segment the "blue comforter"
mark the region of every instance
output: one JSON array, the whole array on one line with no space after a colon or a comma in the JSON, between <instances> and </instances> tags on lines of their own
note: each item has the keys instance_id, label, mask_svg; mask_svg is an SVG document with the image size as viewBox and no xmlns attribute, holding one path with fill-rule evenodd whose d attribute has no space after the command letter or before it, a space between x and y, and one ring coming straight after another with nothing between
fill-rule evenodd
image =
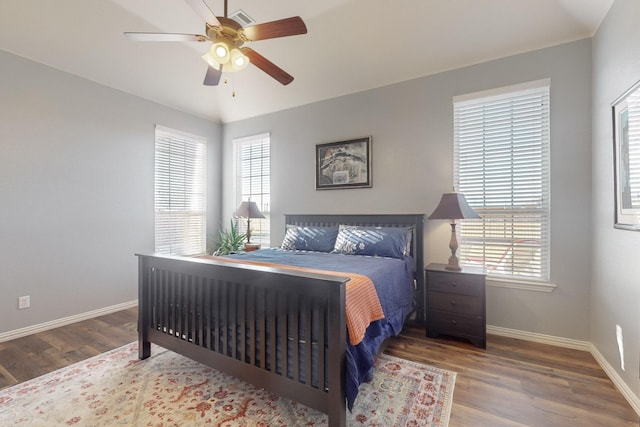
<instances>
[{"instance_id":1,"label":"blue comforter","mask_svg":"<svg viewBox=\"0 0 640 427\"><path fill-rule=\"evenodd\" d=\"M414 307L414 290L412 269L413 261L410 257L401 259L298 251L287 251L279 249L264 249L256 251L228 256L233 258L331 271L363 274L371 279L375 287L386 318L371 323L362 342L354 346L347 342L347 352L346 363L347 369L346 388L348 409L352 409L361 383L371 380L376 355L382 342L388 337L398 335L402 329L404 321Z\"/></svg>"}]
</instances>

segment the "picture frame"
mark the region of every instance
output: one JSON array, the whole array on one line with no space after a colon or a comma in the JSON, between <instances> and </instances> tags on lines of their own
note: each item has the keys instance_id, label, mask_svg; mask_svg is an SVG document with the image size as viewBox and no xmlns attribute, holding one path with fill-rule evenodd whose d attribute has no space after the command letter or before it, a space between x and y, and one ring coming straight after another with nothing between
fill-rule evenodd
<instances>
[{"instance_id":1,"label":"picture frame","mask_svg":"<svg viewBox=\"0 0 640 427\"><path fill-rule=\"evenodd\" d=\"M619 229L640 231L640 80L612 103L614 155L614 200L615 208L614 227Z\"/></svg>"},{"instance_id":2,"label":"picture frame","mask_svg":"<svg viewBox=\"0 0 640 427\"><path fill-rule=\"evenodd\" d=\"M316 190L333 189L360 188L372 187L372 170L371 166L372 156L372 147L371 136L316 145Z\"/></svg>"}]
</instances>

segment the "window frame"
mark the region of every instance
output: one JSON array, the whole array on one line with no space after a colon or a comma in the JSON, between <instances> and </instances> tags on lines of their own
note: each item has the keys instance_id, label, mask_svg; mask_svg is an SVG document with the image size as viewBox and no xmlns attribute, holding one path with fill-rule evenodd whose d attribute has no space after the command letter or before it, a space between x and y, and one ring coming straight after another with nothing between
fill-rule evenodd
<instances>
[{"instance_id":1,"label":"window frame","mask_svg":"<svg viewBox=\"0 0 640 427\"><path fill-rule=\"evenodd\" d=\"M270 247L270 227L271 199L271 139L269 131L257 134L232 139L234 158L235 196L235 208L239 207L243 201L255 201L265 218L257 219L251 219L251 243L259 244L263 247ZM262 145L258 150L264 150L264 146L268 147L266 155L262 154L251 158L250 161L260 162L260 172L250 173L248 177L243 175L244 171L241 151L244 147ZM247 219L237 217L234 212L235 227L239 232L246 233ZM249 189L242 183L249 179ZM260 187L258 190L253 188L254 183Z\"/></svg>"},{"instance_id":2,"label":"window frame","mask_svg":"<svg viewBox=\"0 0 640 427\"><path fill-rule=\"evenodd\" d=\"M476 261L485 266L490 283L501 286L550 291L556 287L551 283L550 224L550 78L536 81L453 97L454 119L454 187L464 194L470 205L484 219L480 220L461 221L459 227L461 264L469 263L475 250ZM512 103L521 100L531 108L526 119L536 118L531 123L516 121L510 118L508 131L497 137L498 121L488 122L487 115L494 119L508 111L522 118L522 111ZM509 199L505 198L504 203L487 202L487 183L494 185L503 177L509 177L510 181L521 179L515 186L511 183ZM495 152L511 147L511 158L502 162L510 167L509 172L499 173L495 167L493 174L487 174L488 145L492 145ZM491 226L499 223L500 219L515 235L498 243L496 228L491 231ZM524 226L515 218L528 218L536 225L535 216L539 217L540 230L536 230L534 225ZM471 165L470 147L481 149L477 163L483 166ZM469 116L470 123L481 124L481 129L471 131L472 126L460 122L467 120L466 114L478 113L480 118ZM520 139L522 130L536 127L539 141L529 135ZM512 257L507 273L496 271L498 267L504 269L505 257ZM516 143L528 144L536 151L526 154ZM501 262L491 264L486 257L493 254L489 251L494 250L493 257ZM540 269L538 274L533 275L525 271L533 266ZM478 178L471 178L473 171L483 174ZM500 104L511 101L510 107L501 108ZM542 195L538 201L530 197L537 194ZM533 182L538 188L525 189ZM532 165L540 161L539 171ZM528 232L536 238L525 239ZM535 104L537 97L542 101L539 106ZM485 200L480 204L478 194ZM476 243L475 249L470 248L472 242ZM497 252L501 245L504 253ZM487 125L494 125L493 132ZM531 180L535 176L539 176L539 180ZM486 113L491 106L495 109ZM539 113L541 117L533 117ZM525 161L532 164L524 165Z\"/></svg>"},{"instance_id":3,"label":"window frame","mask_svg":"<svg viewBox=\"0 0 640 427\"><path fill-rule=\"evenodd\" d=\"M155 252L160 254L190 256L206 254L206 238L207 146L207 138L156 124L155 131L154 156L154 242Z\"/></svg>"}]
</instances>

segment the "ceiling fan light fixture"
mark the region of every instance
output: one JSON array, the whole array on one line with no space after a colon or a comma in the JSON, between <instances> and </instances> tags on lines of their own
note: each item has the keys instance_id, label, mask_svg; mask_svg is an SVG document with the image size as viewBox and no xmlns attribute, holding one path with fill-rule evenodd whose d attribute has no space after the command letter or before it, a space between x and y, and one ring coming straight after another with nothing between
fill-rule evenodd
<instances>
[{"instance_id":1,"label":"ceiling fan light fixture","mask_svg":"<svg viewBox=\"0 0 640 427\"><path fill-rule=\"evenodd\" d=\"M228 62L230 58L230 50L226 43L222 41L218 41L213 44L210 49L210 54L213 59L219 64L224 64Z\"/></svg>"},{"instance_id":2,"label":"ceiling fan light fixture","mask_svg":"<svg viewBox=\"0 0 640 427\"><path fill-rule=\"evenodd\" d=\"M231 61L230 59L231 71L239 71L247 67L249 63L249 58L245 55L237 48L233 48L230 53Z\"/></svg>"},{"instance_id":3,"label":"ceiling fan light fixture","mask_svg":"<svg viewBox=\"0 0 640 427\"><path fill-rule=\"evenodd\" d=\"M218 63L208 51L207 53L202 56L202 59L210 66L216 69L216 70L220 70L222 65Z\"/></svg>"}]
</instances>

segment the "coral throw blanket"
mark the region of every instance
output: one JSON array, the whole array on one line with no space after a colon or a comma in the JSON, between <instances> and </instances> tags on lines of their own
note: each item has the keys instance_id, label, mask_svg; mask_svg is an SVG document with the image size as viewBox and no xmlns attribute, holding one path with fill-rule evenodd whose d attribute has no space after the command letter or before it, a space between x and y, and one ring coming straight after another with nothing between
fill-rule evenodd
<instances>
[{"instance_id":1,"label":"coral throw blanket","mask_svg":"<svg viewBox=\"0 0 640 427\"><path fill-rule=\"evenodd\" d=\"M385 317L373 283L369 277L357 273L337 272L294 266L259 261L241 260L229 258L206 256L203 258L226 262L256 265L310 273L331 275L342 277L346 277L350 279L346 284L346 318L350 345L358 345L362 340L366 330L371 322L382 319Z\"/></svg>"}]
</instances>

